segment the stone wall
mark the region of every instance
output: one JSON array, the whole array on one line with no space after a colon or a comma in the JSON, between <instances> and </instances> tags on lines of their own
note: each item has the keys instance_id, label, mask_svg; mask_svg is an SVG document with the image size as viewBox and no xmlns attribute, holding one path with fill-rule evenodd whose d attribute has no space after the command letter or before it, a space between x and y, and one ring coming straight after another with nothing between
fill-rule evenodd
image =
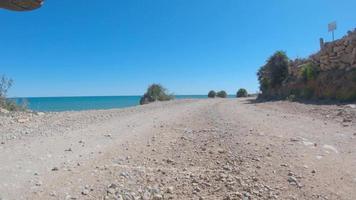
<instances>
[{"instance_id":1,"label":"stone wall","mask_svg":"<svg viewBox=\"0 0 356 200\"><path fill-rule=\"evenodd\" d=\"M310 56L309 58L305 59L297 59L291 62L290 69L290 75L297 75L301 69L302 65L309 62L318 67L320 71L337 70L345 70L347 71L352 69L356 69L356 29L353 31L349 31L346 36L338 40L331 42L324 43L324 39L320 39L320 46L321 48L319 52Z\"/></svg>"}]
</instances>

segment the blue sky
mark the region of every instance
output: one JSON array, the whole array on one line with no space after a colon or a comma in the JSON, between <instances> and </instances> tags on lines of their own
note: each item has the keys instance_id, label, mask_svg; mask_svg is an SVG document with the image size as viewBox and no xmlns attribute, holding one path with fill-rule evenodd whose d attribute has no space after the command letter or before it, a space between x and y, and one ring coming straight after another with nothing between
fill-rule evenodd
<instances>
[{"instance_id":1,"label":"blue sky","mask_svg":"<svg viewBox=\"0 0 356 200\"><path fill-rule=\"evenodd\" d=\"M15 12L0 10L1 25L0 38L0 74L5 74L16 81L9 95L22 97L31 96L77 96L100 95L141 95L150 83L156 82L162 84L175 94L206 94L211 89L219 90L223 89L233 95L239 87L247 88L251 93L258 90L256 71L272 53L278 50L285 50L291 58L304 57L319 50L319 37L330 40L331 36L327 31L327 23L334 20L338 22L337 38L342 36L349 30L356 28L356 0L272 0L266 1L258 0L108 0L104 1L94 0L47 0L41 9L30 12Z\"/></svg>"}]
</instances>

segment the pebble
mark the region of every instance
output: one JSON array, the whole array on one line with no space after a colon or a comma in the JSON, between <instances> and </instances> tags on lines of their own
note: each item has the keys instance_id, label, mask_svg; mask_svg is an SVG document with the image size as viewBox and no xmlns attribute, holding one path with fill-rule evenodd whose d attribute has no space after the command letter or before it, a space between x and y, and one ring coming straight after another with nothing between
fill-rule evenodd
<instances>
[{"instance_id":1,"label":"pebble","mask_svg":"<svg viewBox=\"0 0 356 200\"><path fill-rule=\"evenodd\" d=\"M41 186L43 184L42 181L38 181L35 185L37 186Z\"/></svg>"},{"instance_id":2,"label":"pebble","mask_svg":"<svg viewBox=\"0 0 356 200\"><path fill-rule=\"evenodd\" d=\"M167 188L167 193L169 194L173 194L173 192L174 188L171 186Z\"/></svg>"},{"instance_id":3,"label":"pebble","mask_svg":"<svg viewBox=\"0 0 356 200\"><path fill-rule=\"evenodd\" d=\"M155 194L153 197L153 200L159 200L163 199L163 196L159 194Z\"/></svg>"},{"instance_id":4,"label":"pebble","mask_svg":"<svg viewBox=\"0 0 356 200\"><path fill-rule=\"evenodd\" d=\"M21 118L17 119L17 122L20 123L25 123L30 121L30 119L28 118Z\"/></svg>"},{"instance_id":5,"label":"pebble","mask_svg":"<svg viewBox=\"0 0 356 200\"><path fill-rule=\"evenodd\" d=\"M223 154L227 152L223 149L219 148L218 150L217 148L217 152L221 154Z\"/></svg>"},{"instance_id":6,"label":"pebble","mask_svg":"<svg viewBox=\"0 0 356 200\"><path fill-rule=\"evenodd\" d=\"M88 195L90 191L88 189L84 189L81 193L81 194L86 196L87 195Z\"/></svg>"},{"instance_id":7,"label":"pebble","mask_svg":"<svg viewBox=\"0 0 356 200\"><path fill-rule=\"evenodd\" d=\"M59 171L59 168L58 167L54 167L50 170L53 171Z\"/></svg>"}]
</instances>

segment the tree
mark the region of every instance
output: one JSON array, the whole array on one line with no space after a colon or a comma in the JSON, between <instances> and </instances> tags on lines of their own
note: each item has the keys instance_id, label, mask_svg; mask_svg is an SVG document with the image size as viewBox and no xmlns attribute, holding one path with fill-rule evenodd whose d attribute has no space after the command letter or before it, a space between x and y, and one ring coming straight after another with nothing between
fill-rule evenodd
<instances>
[{"instance_id":1,"label":"tree","mask_svg":"<svg viewBox=\"0 0 356 200\"><path fill-rule=\"evenodd\" d=\"M242 88L240 88L237 93L236 96L237 98L242 97L247 97L248 95L248 93L246 89Z\"/></svg>"},{"instance_id":2,"label":"tree","mask_svg":"<svg viewBox=\"0 0 356 200\"><path fill-rule=\"evenodd\" d=\"M257 74L260 85L260 88L262 92L268 90L269 88L273 88L281 86L283 82L287 77L288 75L288 71L289 59L284 51L278 51L275 53L268 59L266 64L260 68Z\"/></svg>"},{"instance_id":3,"label":"tree","mask_svg":"<svg viewBox=\"0 0 356 200\"><path fill-rule=\"evenodd\" d=\"M173 95L168 94L166 89L162 86L159 84L153 84L148 87L147 91L140 100L140 103L141 105L146 104L151 102L160 101L167 101L173 99Z\"/></svg>"},{"instance_id":4,"label":"tree","mask_svg":"<svg viewBox=\"0 0 356 200\"><path fill-rule=\"evenodd\" d=\"M221 91L219 91L216 96L222 98L226 98L227 97L227 93L223 90Z\"/></svg>"},{"instance_id":5,"label":"tree","mask_svg":"<svg viewBox=\"0 0 356 200\"><path fill-rule=\"evenodd\" d=\"M208 96L210 98L215 98L216 96L216 92L214 90L210 90L212 91L209 91Z\"/></svg>"}]
</instances>

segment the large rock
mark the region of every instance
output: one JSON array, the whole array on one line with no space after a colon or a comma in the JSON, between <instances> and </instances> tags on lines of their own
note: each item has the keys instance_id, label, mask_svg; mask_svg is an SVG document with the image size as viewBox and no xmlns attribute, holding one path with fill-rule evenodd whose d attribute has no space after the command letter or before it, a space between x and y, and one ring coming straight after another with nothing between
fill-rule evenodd
<instances>
[{"instance_id":1,"label":"large rock","mask_svg":"<svg viewBox=\"0 0 356 200\"><path fill-rule=\"evenodd\" d=\"M353 56L350 54L344 54L346 55L342 55L340 58L341 61L346 64L351 65L353 60Z\"/></svg>"},{"instance_id":2,"label":"large rock","mask_svg":"<svg viewBox=\"0 0 356 200\"><path fill-rule=\"evenodd\" d=\"M340 46L335 46L333 49L333 51L337 53L342 52L345 48L346 47L342 45Z\"/></svg>"}]
</instances>

